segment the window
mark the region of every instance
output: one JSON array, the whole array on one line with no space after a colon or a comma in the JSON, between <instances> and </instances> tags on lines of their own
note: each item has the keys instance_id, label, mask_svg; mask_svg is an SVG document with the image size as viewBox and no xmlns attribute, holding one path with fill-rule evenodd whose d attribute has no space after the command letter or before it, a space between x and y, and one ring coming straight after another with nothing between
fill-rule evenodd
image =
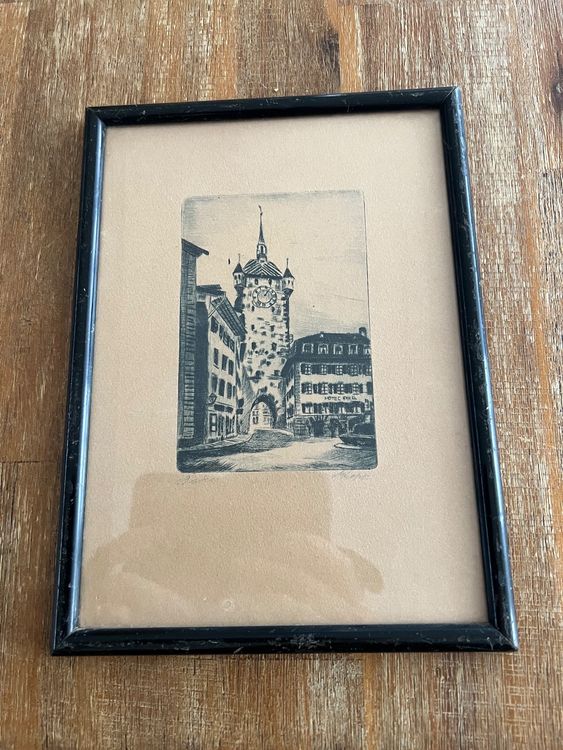
<instances>
[{"instance_id":1,"label":"window","mask_svg":"<svg viewBox=\"0 0 563 750\"><path fill-rule=\"evenodd\" d=\"M217 431L217 415L214 413L210 413L209 418L209 432L212 433L216 433Z\"/></svg>"},{"instance_id":2,"label":"window","mask_svg":"<svg viewBox=\"0 0 563 750\"><path fill-rule=\"evenodd\" d=\"M343 353L343 346L340 344L334 344L334 354L335 354L339 355Z\"/></svg>"},{"instance_id":3,"label":"window","mask_svg":"<svg viewBox=\"0 0 563 750\"><path fill-rule=\"evenodd\" d=\"M211 391L216 394L217 393L217 389L218 379L216 375L212 375L211 378Z\"/></svg>"},{"instance_id":4,"label":"window","mask_svg":"<svg viewBox=\"0 0 563 750\"><path fill-rule=\"evenodd\" d=\"M323 375L327 374L328 369L326 364L321 364L320 367L320 374L324 374Z\"/></svg>"},{"instance_id":5,"label":"window","mask_svg":"<svg viewBox=\"0 0 563 750\"><path fill-rule=\"evenodd\" d=\"M221 365L221 369L223 370L227 370L228 357L225 355L223 355L222 358Z\"/></svg>"},{"instance_id":6,"label":"window","mask_svg":"<svg viewBox=\"0 0 563 750\"><path fill-rule=\"evenodd\" d=\"M329 389L328 388L328 383L315 383L313 386L313 392L317 394L327 394Z\"/></svg>"},{"instance_id":7,"label":"window","mask_svg":"<svg viewBox=\"0 0 563 750\"><path fill-rule=\"evenodd\" d=\"M218 366L219 362L219 352L217 348L214 348L213 353L213 361L214 365Z\"/></svg>"},{"instance_id":8,"label":"window","mask_svg":"<svg viewBox=\"0 0 563 750\"><path fill-rule=\"evenodd\" d=\"M307 343L302 345L302 351L305 353L312 353L313 351L313 344L309 343Z\"/></svg>"},{"instance_id":9,"label":"window","mask_svg":"<svg viewBox=\"0 0 563 750\"><path fill-rule=\"evenodd\" d=\"M225 381L222 379L220 379L219 382L219 387L218 391L220 396L224 396L225 392Z\"/></svg>"},{"instance_id":10,"label":"window","mask_svg":"<svg viewBox=\"0 0 563 750\"><path fill-rule=\"evenodd\" d=\"M223 325L219 325L219 335L221 338L222 339L224 335L224 329Z\"/></svg>"},{"instance_id":11,"label":"window","mask_svg":"<svg viewBox=\"0 0 563 750\"><path fill-rule=\"evenodd\" d=\"M302 363L301 366L301 373L304 374L310 374L312 373L311 366L310 364L306 363Z\"/></svg>"},{"instance_id":12,"label":"window","mask_svg":"<svg viewBox=\"0 0 563 750\"><path fill-rule=\"evenodd\" d=\"M274 353L277 349L277 344L276 342L272 342L271 347L271 348Z\"/></svg>"},{"instance_id":13,"label":"window","mask_svg":"<svg viewBox=\"0 0 563 750\"><path fill-rule=\"evenodd\" d=\"M336 365L335 370L335 374L340 375L344 374L343 373L343 366L341 365Z\"/></svg>"},{"instance_id":14,"label":"window","mask_svg":"<svg viewBox=\"0 0 563 750\"><path fill-rule=\"evenodd\" d=\"M228 363L228 371L230 375L233 375L234 371L234 362L231 360L229 360Z\"/></svg>"},{"instance_id":15,"label":"window","mask_svg":"<svg viewBox=\"0 0 563 750\"><path fill-rule=\"evenodd\" d=\"M230 399L232 398L233 394L233 388L231 384L232 383L227 383L227 398Z\"/></svg>"},{"instance_id":16,"label":"window","mask_svg":"<svg viewBox=\"0 0 563 750\"><path fill-rule=\"evenodd\" d=\"M318 347L318 353L321 354L328 354L328 345L326 344L319 344Z\"/></svg>"},{"instance_id":17,"label":"window","mask_svg":"<svg viewBox=\"0 0 563 750\"><path fill-rule=\"evenodd\" d=\"M349 353L352 354L357 354L358 352L358 345L356 344L350 344L348 348Z\"/></svg>"},{"instance_id":18,"label":"window","mask_svg":"<svg viewBox=\"0 0 563 750\"><path fill-rule=\"evenodd\" d=\"M353 376L358 375L358 365L354 364L351 364L349 367L349 374Z\"/></svg>"},{"instance_id":19,"label":"window","mask_svg":"<svg viewBox=\"0 0 563 750\"><path fill-rule=\"evenodd\" d=\"M364 346L364 353L365 355L369 355L371 354L371 350L370 346Z\"/></svg>"},{"instance_id":20,"label":"window","mask_svg":"<svg viewBox=\"0 0 563 750\"><path fill-rule=\"evenodd\" d=\"M301 392L305 394L309 394L313 393L313 387L312 383L308 382L304 382L301 386Z\"/></svg>"},{"instance_id":21,"label":"window","mask_svg":"<svg viewBox=\"0 0 563 750\"><path fill-rule=\"evenodd\" d=\"M373 386L371 381L368 381L366 385L366 393L370 395L374 394L373 393Z\"/></svg>"},{"instance_id":22,"label":"window","mask_svg":"<svg viewBox=\"0 0 563 750\"><path fill-rule=\"evenodd\" d=\"M217 332L218 328L218 324L216 319L213 317L211 317L211 331L213 332Z\"/></svg>"},{"instance_id":23,"label":"window","mask_svg":"<svg viewBox=\"0 0 563 750\"><path fill-rule=\"evenodd\" d=\"M313 412L313 405L311 404L302 404L302 412L305 414L312 414Z\"/></svg>"}]
</instances>

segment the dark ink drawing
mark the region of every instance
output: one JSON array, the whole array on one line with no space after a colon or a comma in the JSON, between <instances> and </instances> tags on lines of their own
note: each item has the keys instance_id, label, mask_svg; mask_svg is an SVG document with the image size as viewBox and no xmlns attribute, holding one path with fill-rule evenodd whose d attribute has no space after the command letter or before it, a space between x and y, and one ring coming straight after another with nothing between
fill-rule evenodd
<instances>
[{"instance_id":1,"label":"dark ink drawing","mask_svg":"<svg viewBox=\"0 0 563 750\"><path fill-rule=\"evenodd\" d=\"M182 220L177 466L181 472L371 469L377 465L368 300L367 256L363 197L359 191L326 191L308 193L190 198L184 202Z\"/></svg>"}]
</instances>

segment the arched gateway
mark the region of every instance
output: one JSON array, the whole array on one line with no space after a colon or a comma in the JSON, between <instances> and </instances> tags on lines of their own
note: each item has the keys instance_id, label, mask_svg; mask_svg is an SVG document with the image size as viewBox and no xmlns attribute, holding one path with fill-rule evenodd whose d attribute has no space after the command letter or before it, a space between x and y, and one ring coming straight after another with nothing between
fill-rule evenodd
<instances>
[{"instance_id":1,"label":"arched gateway","mask_svg":"<svg viewBox=\"0 0 563 750\"><path fill-rule=\"evenodd\" d=\"M260 394L255 400L252 406L250 414L250 431L260 428L267 429L271 429L276 427L277 417L276 403L273 397L268 394Z\"/></svg>"}]
</instances>

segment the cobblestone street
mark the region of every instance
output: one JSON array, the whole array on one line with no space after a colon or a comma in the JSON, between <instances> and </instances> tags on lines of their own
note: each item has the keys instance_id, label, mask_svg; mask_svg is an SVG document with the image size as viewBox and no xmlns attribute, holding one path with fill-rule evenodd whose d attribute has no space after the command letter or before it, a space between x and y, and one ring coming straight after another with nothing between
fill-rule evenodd
<instances>
[{"instance_id":1,"label":"cobblestone street","mask_svg":"<svg viewBox=\"0 0 563 750\"><path fill-rule=\"evenodd\" d=\"M257 471L280 470L296 471L305 470L372 469L376 464L374 449L340 448L334 446L341 441L337 438L312 438L305 440L293 441L283 446L260 452L239 452L220 457L214 457L209 460L199 460L193 470L198 472L213 471Z\"/></svg>"}]
</instances>

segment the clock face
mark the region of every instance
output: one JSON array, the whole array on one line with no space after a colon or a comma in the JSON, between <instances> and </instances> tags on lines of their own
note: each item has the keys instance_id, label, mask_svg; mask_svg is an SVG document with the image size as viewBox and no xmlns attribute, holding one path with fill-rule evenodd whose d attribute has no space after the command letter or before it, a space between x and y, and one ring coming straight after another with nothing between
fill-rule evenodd
<instances>
[{"instance_id":1,"label":"clock face","mask_svg":"<svg viewBox=\"0 0 563 750\"><path fill-rule=\"evenodd\" d=\"M277 295L275 290L267 286L259 286L253 290L252 297L255 306L265 308L273 306L277 300Z\"/></svg>"}]
</instances>

